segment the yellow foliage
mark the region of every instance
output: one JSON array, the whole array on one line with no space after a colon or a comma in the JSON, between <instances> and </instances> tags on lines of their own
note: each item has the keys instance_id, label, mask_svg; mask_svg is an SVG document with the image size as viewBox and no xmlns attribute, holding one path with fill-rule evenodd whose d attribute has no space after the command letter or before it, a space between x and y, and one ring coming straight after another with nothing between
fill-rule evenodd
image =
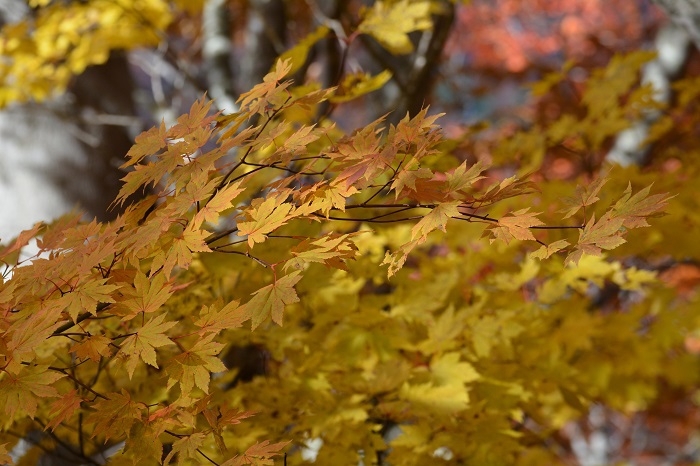
<instances>
[{"instance_id":1,"label":"yellow foliage","mask_svg":"<svg viewBox=\"0 0 700 466\"><path fill-rule=\"evenodd\" d=\"M50 3L43 1L34 2L39 8L33 21L5 25L0 32L0 55L4 56L0 64L0 108L14 101L43 100L57 95L64 90L72 77L83 72L88 66L104 63L112 50L129 49L158 44L173 18L173 7L165 0L93 0L89 2ZM179 2L191 10L202 2Z\"/></svg>"}]
</instances>

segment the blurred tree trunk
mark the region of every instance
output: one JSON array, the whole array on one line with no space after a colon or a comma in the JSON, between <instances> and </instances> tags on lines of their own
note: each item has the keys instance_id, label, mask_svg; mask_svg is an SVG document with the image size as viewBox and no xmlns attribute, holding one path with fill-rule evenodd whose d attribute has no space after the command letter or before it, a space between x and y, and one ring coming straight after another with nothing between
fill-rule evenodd
<instances>
[{"instance_id":1,"label":"blurred tree trunk","mask_svg":"<svg viewBox=\"0 0 700 466\"><path fill-rule=\"evenodd\" d=\"M393 73L392 85L384 86L384 98L388 105L380 112L393 111L386 120L390 123L395 124L407 114L414 115L427 105L428 101L435 79L438 75L438 69L442 53L455 20L455 7L454 2L447 0L438 1L439 11L433 17L433 27L416 35L414 42L415 51L411 55L399 56L391 54L385 50L374 40L366 36L360 36L375 60L379 62L382 69L388 69Z\"/></svg>"},{"instance_id":2,"label":"blurred tree trunk","mask_svg":"<svg viewBox=\"0 0 700 466\"><path fill-rule=\"evenodd\" d=\"M248 0L248 16L245 31L245 44L243 56L241 60L239 82L242 89L249 89L261 81L275 63L277 57L284 51L285 47L287 20L284 2L280 0Z\"/></svg>"},{"instance_id":3,"label":"blurred tree trunk","mask_svg":"<svg viewBox=\"0 0 700 466\"><path fill-rule=\"evenodd\" d=\"M686 30L696 47L700 50L700 0L653 0L654 3L661 7L671 20Z\"/></svg>"},{"instance_id":4,"label":"blurred tree trunk","mask_svg":"<svg viewBox=\"0 0 700 466\"><path fill-rule=\"evenodd\" d=\"M651 84L655 91L655 99L662 103L668 103L672 96L671 81L681 70L687 59L689 46L691 42L695 44L696 48L700 49L700 0L653 0L667 15L671 22L659 30L655 39L654 48L657 53L657 57L646 65L642 71L642 82ZM606 158L610 161L625 166L634 164L641 165L647 162L650 146L644 144L651 126L661 115L661 111L650 111L640 120L619 134Z\"/></svg>"}]
</instances>

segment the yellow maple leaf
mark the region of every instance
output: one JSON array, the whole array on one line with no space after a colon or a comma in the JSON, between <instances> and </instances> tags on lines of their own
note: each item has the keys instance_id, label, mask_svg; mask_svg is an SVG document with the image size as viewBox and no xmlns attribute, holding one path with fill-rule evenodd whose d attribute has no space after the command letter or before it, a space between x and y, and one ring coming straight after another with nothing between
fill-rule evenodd
<instances>
[{"instance_id":1,"label":"yellow maple leaf","mask_svg":"<svg viewBox=\"0 0 700 466\"><path fill-rule=\"evenodd\" d=\"M167 370L169 377L167 386L170 388L179 382L181 393L185 396L189 396L194 387L196 386L208 394L210 378L210 374L225 371L226 367L217 356L224 346L223 344L212 341L216 334L210 334L201 339L190 349L173 358L168 365Z\"/></svg>"},{"instance_id":2,"label":"yellow maple leaf","mask_svg":"<svg viewBox=\"0 0 700 466\"><path fill-rule=\"evenodd\" d=\"M413 31L429 29L432 25L431 14L431 1L416 1L402 0L397 2L377 1L367 13L363 21L358 27L359 32L369 34L374 38L384 47L393 54L410 54L414 49L408 34Z\"/></svg>"},{"instance_id":3,"label":"yellow maple leaf","mask_svg":"<svg viewBox=\"0 0 700 466\"><path fill-rule=\"evenodd\" d=\"M41 366L22 366L22 370L16 375L7 372L0 382L0 406L4 406L4 411L12 420L18 413L26 413L29 417L34 418L37 408L38 398L59 397L58 391L50 384L65 376L58 372L49 370L47 365Z\"/></svg>"},{"instance_id":4,"label":"yellow maple leaf","mask_svg":"<svg viewBox=\"0 0 700 466\"><path fill-rule=\"evenodd\" d=\"M167 314L162 314L146 322L135 334L128 336L121 345L120 352L128 357L126 364L126 368L130 378L132 377L139 359L152 366L158 368L156 356L155 348L173 343L165 334L166 331L176 325L178 322L163 322Z\"/></svg>"}]
</instances>

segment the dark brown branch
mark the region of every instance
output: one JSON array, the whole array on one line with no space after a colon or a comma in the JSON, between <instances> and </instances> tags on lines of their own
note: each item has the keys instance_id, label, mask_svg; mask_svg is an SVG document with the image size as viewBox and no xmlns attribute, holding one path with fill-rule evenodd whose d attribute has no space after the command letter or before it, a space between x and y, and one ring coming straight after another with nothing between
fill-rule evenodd
<instances>
[{"instance_id":1,"label":"dark brown branch","mask_svg":"<svg viewBox=\"0 0 700 466\"><path fill-rule=\"evenodd\" d=\"M51 336L59 336L65 331L71 328L79 323L92 317L106 309L111 303L98 303L95 313L88 312L81 314L76 318L76 322L68 322L64 324L59 327L53 332Z\"/></svg>"},{"instance_id":2,"label":"dark brown branch","mask_svg":"<svg viewBox=\"0 0 700 466\"><path fill-rule=\"evenodd\" d=\"M81 381L71 374L65 369L51 366L47 368L61 373L67 376L77 384L83 388L87 390L96 396L105 400L109 400L109 398L97 392L93 389Z\"/></svg>"},{"instance_id":3,"label":"dark brown branch","mask_svg":"<svg viewBox=\"0 0 700 466\"><path fill-rule=\"evenodd\" d=\"M532 229L549 230L571 229L582 229L586 227L584 225L580 225L578 226L532 226L528 228Z\"/></svg>"},{"instance_id":4,"label":"dark brown branch","mask_svg":"<svg viewBox=\"0 0 700 466\"><path fill-rule=\"evenodd\" d=\"M295 174L305 175L306 176L323 175L325 172L303 172L295 170L290 168L277 165L277 162L270 164L260 164L248 162L245 162L245 165L258 167L265 168L273 168Z\"/></svg>"},{"instance_id":5,"label":"dark brown branch","mask_svg":"<svg viewBox=\"0 0 700 466\"><path fill-rule=\"evenodd\" d=\"M90 464L99 465L96 461L86 456L82 455L78 451L74 450L71 446L62 440L52 432L46 429L46 425L42 421L35 417L34 421L38 424L44 429L44 433L48 435L55 442L61 446L67 451L76 457Z\"/></svg>"},{"instance_id":6,"label":"dark brown branch","mask_svg":"<svg viewBox=\"0 0 700 466\"><path fill-rule=\"evenodd\" d=\"M247 257L257 262L264 267L269 268L273 267L271 266L273 265L263 260L252 255L248 252L237 251L223 250L216 250L215 252L240 255Z\"/></svg>"},{"instance_id":7,"label":"dark brown branch","mask_svg":"<svg viewBox=\"0 0 700 466\"><path fill-rule=\"evenodd\" d=\"M205 242L208 246L219 240L229 235L238 231L238 228L234 228L215 234L214 234L206 239L205 238Z\"/></svg>"},{"instance_id":8,"label":"dark brown branch","mask_svg":"<svg viewBox=\"0 0 700 466\"><path fill-rule=\"evenodd\" d=\"M423 215L402 218L398 219L382 220L377 219L385 215L375 217L365 218L349 218L329 216L326 216L316 213L311 214L320 218L324 218L332 220L359 222L365 221L375 223L395 223L412 220L421 219L425 216L421 216Z\"/></svg>"}]
</instances>

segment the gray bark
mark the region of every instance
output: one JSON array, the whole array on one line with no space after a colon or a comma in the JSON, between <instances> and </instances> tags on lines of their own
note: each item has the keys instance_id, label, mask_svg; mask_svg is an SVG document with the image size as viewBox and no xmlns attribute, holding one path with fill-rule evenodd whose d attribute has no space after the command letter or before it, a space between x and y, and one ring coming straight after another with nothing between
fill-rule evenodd
<instances>
[{"instance_id":1,"label":"gray bark","mask_svg":"<svg viewBox=\"0 0 700 466\"><path fill-rule=\"evenodd\" d=\"M216 105L224 114L235 113L238 109L236 102L236 93L233 85L234 79L230 61L232 49L230 20L227 2L226 0L207 0L204 6L203 15L203 54L205 62L205 70L209 86L210 97L214 99Z\"/></svg>"},{"instance_id":2,"label":"gray bark","mask_svg":"<svg viewBox=\"0 0 700 466\"><path fill-rule=\"evenodd\" d=\"M240 84L242 89L249 89L260 82L273 66L277 58L285 49L286 27L287 20L283 0L249 0L248 4L249 8L245 34L245 46L240 64Z\"/></svg>"},{"instance_id":3,"label":"gray bark","mask_svg":"<svg viewBox=\"0 0 700 466\"><path fill-rule=\"evenodd\" d=\"M671 88L671 80L679 73L687 58L690 41L690 37L684 29L673 23L669 23L658 31L655 41L656 58L645 65L642 71L642 84L651 84L654 90L654 98L658 103L669 103L672 95ZM636 122L629 128L618 134L613 146L606 157L608 161L624 166L635 164L645 164L650 148L644 141L647 139L651 126L663 115L659 110L648 110L642 119Z\"/></svg>"}]
</instances>

